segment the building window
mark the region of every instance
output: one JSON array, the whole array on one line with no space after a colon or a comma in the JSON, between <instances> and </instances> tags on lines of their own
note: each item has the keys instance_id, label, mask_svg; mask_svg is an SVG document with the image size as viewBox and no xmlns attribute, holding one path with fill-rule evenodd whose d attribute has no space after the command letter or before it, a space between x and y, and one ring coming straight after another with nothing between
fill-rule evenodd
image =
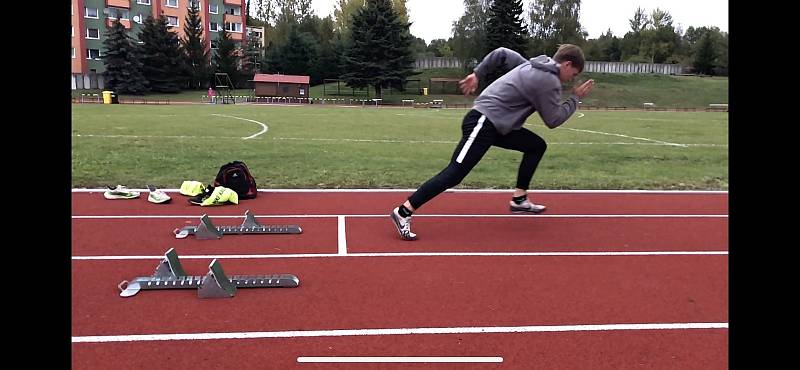
<instances>
[{"instance_id":1,"label":"building window","mask_svg":"<svg viewBox=\"0 0 800 370\"><path fill-rule=\"evenodd\" d=\"M150 0L137 0L137 4L149 5L151 4Z\"/></svg>"},{"instance_id":2,"label":"building window","mask_svg":"<svg viewBox=\"0 0 800 370\"><path fill-rule=\"evenodd\" d=\"M178 22L178 17L172 16L167 16L167 25L169 26L178 27L179 23Z\"/></svg>"},{"instance_id":3,"label":"building window","mask_svg":"<svg viewBox=\"0 0 800 370\"><path fill-rule=\"evenodd\" d=\"M85 18L88 18L99 19L98 14L98 10L97 8L93 8L85 7Z\"/></svg>"},{"instance_id":4,"label":"building window","mask_svg":"<svg viewBox=\"0 0 800 370\"><path fill-rule=\"evenodd\" d=\"M198 8L196 9L201 9L201 5L199 0L189 0L187 3L187 9L191 9L194 6Z\"/></svg>"},{"instance_id":5,"label":"building window","mask_svg":"<svg viewBox=\"0 0 800 370\"><path fill-rule=\"evenodd\" d=\"M133 17L134 22L139 23L137 24L142 24L144 19L143 15L141 13Z\"/></svg>"},{"instance_id":6,"label":"building window","mask_svg":"<svg viewBox=\"0 0 800 370\"><path fill-rule=\"evenodd\" d=\"M219 32L220 30L217 22L210 22L209 29L209 31L215 32Z\"/></svg>"},{"instance_id":7,"label":"building window","mask_svg":"<svg viewBox=\"0 0 800 370\"><path fill-rule=\"evenodd\" d=\"M73 48L75 47L71 48L71 56L74 60L76 57L75 52L75 48Z\"/></svg>"},{"instance_id":8,"label":"building window","mask_svg":"<svg viewBox=\"0 0 800 370\"><path fill-rule=\"evenodd\" d=\"M98 49L87 49L87 59L92 59L99 60L100 58L100 50Z\"/></svg>"},{"instance_id":9,"label":"building window","mask_svg":"<svg viewBox=\"0 0 800 370\"><path fill-rule=\"evenodd\" d=\"M111 19L116 19L118 13L119 15L120 13L122 21L123 20L128 20L130 19L129 10L124 8L122 8L108 7L108 18Z\"/></svg>"},{"instance_id":10,"label":"building window","mask_svg":"<svg viewBox=\"0 0 800 370\"><path fill-rule=\"evenodd\" d=\"M71 37L74 37L74 26L71 26Z\"/></svg>"},{"instance_id":11,"label":"building window","mask_svg":"<svg viewBox=\"0 0 800 370\"><path fill-rule=\"evenodd\" d=\"M99 29L92 28L88 28L86 31L86 38L89 39L99 39Z\"/></svg>"},{"instance_id":12,"label":"building window","mask_svg":"<svg viewBox=\"0 0 800 370\"><path fill-rule=\"evenodd\" d=\"M209 13L212 14L218 14L218 5L216 4L209 4Z\"/></svg>"},{"instance_id":13,"label":"building window","mask_svg":"<svg viewBox=\"0 0 800 370\"><path fill-rule=\"evenodd\" d=\"M177 8L178 6L178 0L165 0L165 6L169 7L173 7Z\"/></svg>"},{"instance_id":14,"label":"building window","mask_svg":"<svg viewBox=\"0 0 800 370\"><path fill-rule=\"evenodd\" d=\"M237 32L241 33L242 31L242 24L240 23L233 23L225 22L225 30L229 31L230 32Z\"/></svg>"},{"instance_id":15,"label":"building window","mask_svg":"<svg viewBox=\"0 0 800 370\"><path fill-rule=\"evenodd\" d=\"M226 9L225 13L231 15L241 15L241 8L239 7L226 7Z\"/></svg>"},{"instance_id":16,"label":"building window","mask_svg":"<svg viewBox=\"0 0 800 370\"><path fill-rule=\"evenodd\" d=\"M218 49L217 44L218 43L217 40L213 40L212 42L211 40L211 47L210 45L211 50L216 50Z\"/></svg>"}]
</instances>

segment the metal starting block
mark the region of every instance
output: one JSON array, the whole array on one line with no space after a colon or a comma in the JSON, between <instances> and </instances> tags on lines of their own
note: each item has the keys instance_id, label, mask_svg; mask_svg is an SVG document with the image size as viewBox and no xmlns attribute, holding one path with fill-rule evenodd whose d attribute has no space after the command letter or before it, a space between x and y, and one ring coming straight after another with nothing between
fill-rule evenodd
<instances>
[{"instance_id":1,"label":"metal starting block","mask_svg":"<svg viewBox=\"0 0 800 370\"><path fill-rule=\"evenodd\" d=\"M295 275L289 274L255 275L233 275L229 277L225 274L219 261L215 259L210 263L208 273L204 276L190 276L185 274L174 248L170 248L165 254L165 259L160 262L152 276L146 277L138 277L130 281L125 280L118 285L121 297L130 297L137 294L141 290L170 289L184 289L197 288L198 298L226 298L234 296L237 288L276 288L280 287L293 288L299 286L300 281Z\"/></svg>"},{"instance_id":2,"label":"metal starting block","mask_svg":"<svg viewBox=\"0 0 800 370\"><path fill-rule=\"evenodd\" d=\"M263 225L258 223L248 209L245 213L245 219L240 226L215 226L211 221L207 214L202 215L199 226L186 226L180 229L173 230L175 237L179 239L185 238L189 235L194 234L196 238L202 240L215 239L219 239L225 234L297 234L302 233L301 227L297 225Z\"/></svg>"}]
</instances>

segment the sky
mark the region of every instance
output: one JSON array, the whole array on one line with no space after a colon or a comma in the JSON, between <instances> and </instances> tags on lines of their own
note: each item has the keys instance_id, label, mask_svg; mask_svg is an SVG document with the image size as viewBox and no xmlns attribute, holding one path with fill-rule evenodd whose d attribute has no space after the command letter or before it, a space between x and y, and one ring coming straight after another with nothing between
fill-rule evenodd
<instances>
[{"instance_id":1,"label":"sky","mask_svg":"<svg viewBox=\"0 0 800 370\"><path fill-rule=\"evenodd\" d=\"M667 11L672 16L673 26L680 27L685 31L689 27L715 26L724 32L728 32L728 0L582 0L579 21L583 27L589 34L589 38L596 38L610 29L615 36L621 37L630 30L629 22L638 7L643 8L648 15L657 8ZM407 0L407 7L412 24L410 28L413 35L425 39L427 43L434 39L448 39L451 35L452 22L464 14L463 0ZM333 13L335 0L312 0L312 5L316 14L322 18ZM523 0L523 10L527 15L530 0Z\"/></svg>"}]
</instances>

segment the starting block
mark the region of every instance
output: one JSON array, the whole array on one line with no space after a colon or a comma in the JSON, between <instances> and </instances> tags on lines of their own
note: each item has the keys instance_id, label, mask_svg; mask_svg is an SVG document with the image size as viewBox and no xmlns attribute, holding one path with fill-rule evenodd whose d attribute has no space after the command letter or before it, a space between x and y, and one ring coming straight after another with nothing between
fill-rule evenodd
<instances>
[{"instance_id":1,"label":"starting block","mask_svg":"<svg viewBox=\"0 0 800 370\"><path fill-rule=\"evenodd\" d=\"M118 285L121 297L130 297L137 294L141 290L172 289L186 289L197 288L198 298L226 298L234 296L237 288L276 288L281 287L294 288L299 286L300 281L295 275L289 274L255 275L233 275L229 277L225 274L219 261L215 259L210 263L208 273L204 276L194 276L186 275L175 251L172 247L165 254L165 259L160 262L152 276L146 277L138 277L130 281L125 280Z\"/></svg>"},{"instance_id":2,"label":"starting block","mask_svg":"<svg viewBox=\"0 0 800 370\"><path fill-rule=\"evenodd\" d=\"M181 239L193 234L200 240L219 239L225 234L297 234L302 233L301 227L297 225L263 225L258 223L248 209L245 213L245 219L240 226L215 226L206 214L202 215L198 226L186 226L180 229L175 229L173 232L176 238Z\"/></svg>"}]
</instances>

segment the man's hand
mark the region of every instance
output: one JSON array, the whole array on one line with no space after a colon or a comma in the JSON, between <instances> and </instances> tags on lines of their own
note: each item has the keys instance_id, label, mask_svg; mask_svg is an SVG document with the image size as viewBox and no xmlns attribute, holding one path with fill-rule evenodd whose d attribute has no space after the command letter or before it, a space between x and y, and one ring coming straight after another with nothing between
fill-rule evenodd
<instances>
[{"instance_id":1,"label":"man's hand","mask_svg":"<svg viewBox=\"0 0 800 370\"><path fill-rule=\"evenodd\" d=\"M465 95L469 95L473 93L477 89L478 85L478 79L474 72L458 82L461 91Z\"/></svg>"},{"instance_id":2,"label":"man's hand","mask_svg":"<svg viewBox=\"0 0 800 370\"><path fill-rule=\"evenodd\" d=\"M589 79L580 85L576 87L573 89L573 93L581 99L590 92L594 85L594 81L593 79Z\"/></svg>"}]
</instances>

